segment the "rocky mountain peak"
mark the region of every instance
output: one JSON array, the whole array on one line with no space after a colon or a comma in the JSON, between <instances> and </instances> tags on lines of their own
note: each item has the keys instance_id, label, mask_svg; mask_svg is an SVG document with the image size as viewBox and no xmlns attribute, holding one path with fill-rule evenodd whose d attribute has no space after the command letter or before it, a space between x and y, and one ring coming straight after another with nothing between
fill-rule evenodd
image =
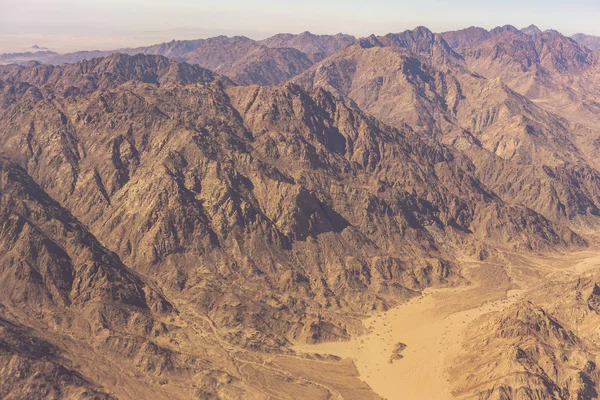
<instances>
[{"instance_id":1,"label":"rocky mountain peak","mask_svg":"<svg viewBox=\"0 0 600 400\"><path fill-rule=\"evenodd\" d=\"M379 39L376 35L373 34L365 38L360 38L358 41L359 46L366 49L376 47L383 47L384 45Z\"/></svg>"},{"instance_id":2,"label":"rocky mountain peak","mask_svg":"<svg viewBox=\"0 0 600 400\"><path fill-rule=\"evenodd\" d=\"M542 30L537 27L537 26L532 24L524 28L520 31L528 35L533 36L542 33Z\"/></svg>"},{"instance_id":3,"label":"rocky mountain peak","mask_svg":"<svg viewBox=\"0 0 600 400\"><path fill-rule=\"evenodd\" d=\"M323 58L328 56L357 41L354 36L342 34L330 35L317 35L306 31L296 35L292 34L279 34L259 42L267 47L278 48L293 48L307 54Z\"/></svg>"},{"instance_id":4,"label":"rocky mountain peak","mask_svg":"<svg viewBox=\"0 0 600 400\"><path fill-rule=\"evenodd\" d=\"M521 31L512 25L503 25L505 26L500 26L492 29L490 32L492 36L502 35L513 34L518 36L519 35L523 34Z\"/></svg>"}]
</instances>

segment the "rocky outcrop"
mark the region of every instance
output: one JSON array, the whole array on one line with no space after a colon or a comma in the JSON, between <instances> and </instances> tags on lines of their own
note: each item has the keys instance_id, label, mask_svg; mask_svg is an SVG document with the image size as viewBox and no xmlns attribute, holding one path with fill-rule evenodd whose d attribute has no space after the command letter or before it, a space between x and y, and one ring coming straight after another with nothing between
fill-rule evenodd
<instances>
[{"instance_id":1,"label":"rocky outcrop","mask_svg":"<svg viewBox=\"0 0 600 400\"><path fill-rule=\"evenodd\" d=\"M468 332L470 343L465 345L470 355L463 356L451 369L454 385L454 393L457 397L486 399L497 398L550 399L591 399L597 397L597 387L600 377L596 369L596 358L591 348L587 344L545 311L529 302L521 302L507 309L497 316L489 317Z\"/></svg>"},{"instance_id":2,"label":"rocky outcrop","mask_svg":"<svg viewBox=\"0 0 600 400\"><path fill-rule=\"evenodd\" d=\"M399 34L366 38L374 44L367 47L355 44L335 54L293 80L305 88L323 87L341 97L349 97L358 106L389 124L400 127L407 123L420 132L434 137L462 151L474 166L475 176L502 199L512 204L529 207L555 221L567 220L575 226L597 223L597 173L588 155L588 147L579 146L579 137L569 120L550 112L511 89L500 80L488 80L469 71L470 61L455 53L440 35L435 35L424 28ZM489 33L499 37L506 35L529 36L507 27ZM557 36L545 32L543 38Z\"/></svg>"}]
</instances>

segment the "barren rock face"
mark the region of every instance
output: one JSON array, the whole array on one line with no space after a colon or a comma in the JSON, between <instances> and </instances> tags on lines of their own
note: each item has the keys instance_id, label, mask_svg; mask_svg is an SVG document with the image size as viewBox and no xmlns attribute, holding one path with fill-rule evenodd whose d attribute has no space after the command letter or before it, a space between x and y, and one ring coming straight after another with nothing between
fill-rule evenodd
<instances>
[{"instance_id":1,"label":"barren rock face","mask_svg":"<svg viewBox=\"0 0 600 400\"><path fill-rule=\"evenodd\" d=\"M432 34L425 27L399 34L368 38L369 46L355 44L335 54L293 80L305 88L323 87L339 96L351 98L358 106L389 124L398 127L408 123L424 134L430 135L461 150L473 164L475 176L505 201L529 207L555 221L567 218L577 225L595 220L598 213L597 192L597 173L594 158L589 157L590 147L581 142L577 127L566 114L556 115L553 108L539 105L526 97L529 93L503 75L510 69L494 58L490 58L502 74L494 74L479 67L480 61L471 58L460 42L456 43L463 56L452 50L442 36ZM484 43L517 45L505 36L520 38L532 47L522 51L529 57L535 57L535 64L557 76L586 73L593 65L593 57L588 50L557 33L548 32L532 37L519 31L506 28L488 33L489 38L480 43L476 40L466 41L482 60ZM479 37L477 32L467 31L442 35L451 38L464 36L468 38ZM550 66L544 63L561 63L564 58L566 64ZM572 193L576 181L578 194ZM520 71L517 78L528 74ZM516 62L514 53L509 60ZM579 60L576 66L570 60Z\"/></svg>"},{"instance_id":2,"label":"barren rock face","mask_svg":"<svg viewBox=\"0 0 600 400\"><path fill-rule=\"evenodd\" d=\"M484 356L476 358L464 356L450 372L469 379L455 387L455 395L477 398L531 398L594 398L600 378L596 370L596 356L592 348L545 311L531 303L518 303L497 316L487 320L469 333L471 343L467 347L485 346Z\"/></svg>"}]
</instances>

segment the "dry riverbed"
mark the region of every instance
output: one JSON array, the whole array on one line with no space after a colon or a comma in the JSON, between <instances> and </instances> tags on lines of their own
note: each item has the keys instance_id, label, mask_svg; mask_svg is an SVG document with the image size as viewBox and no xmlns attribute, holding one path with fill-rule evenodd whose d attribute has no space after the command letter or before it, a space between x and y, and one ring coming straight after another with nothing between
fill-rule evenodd
<instances>
[{"instance_id":1,"label":"dry riverbed","mask_svg":"<svg viewBox=\"0 0 600 400\"><path fill-rule=\"evenodd\" d=\"M446 399L451 398L449 385L445 371L459 353L462 335L468 324L483 314L501 310L514 302L519 297L519 291L510 291L507 298L486 303L478 307L448 314L441 314L437 312L449 291L456 291L458 296L463 289L431 289L425 291L423 295L384 313L377 314L364 321L369 331L366 335L359 336L347 342L328 343L296 346L297 351L332 354L340 357L353 359L362 379L377 393L386 399ZM395 348L398 343L403 343L407 346L401 351L402 359L391 360Z\"/></svg>"}]
</instances>

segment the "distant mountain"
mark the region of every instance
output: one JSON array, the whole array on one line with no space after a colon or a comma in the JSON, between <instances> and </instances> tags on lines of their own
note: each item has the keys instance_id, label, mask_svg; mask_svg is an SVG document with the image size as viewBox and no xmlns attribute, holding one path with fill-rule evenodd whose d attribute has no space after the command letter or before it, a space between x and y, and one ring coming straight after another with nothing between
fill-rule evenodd
<instances>
[{"instance_id":1,"label":"distant mountain","mask_svg":"<svg viewBox=\"0 0 600 400\"><path fill-rule=\"evenodd\" d=\"M179 61L197 64L229 77L237 83L246 84L277 85L284 82L312 66L314 62L322 59L353 42L355 38L348 35L315 35L307 32L298 35L281 34L258 42L244 37L230 37L222 36L206 39L169 42L146 47L132 48L124 48L108 51L82 51L65 54L59 54L52 52L44 52L9 54L0 55L0 64L16 63L21 64L33 61L56 65L103 57L116 53L120 53L132 55L139 54L161 55Z\"/></svg>"},{"instance_id":2,"label":"distant mountain","mask_svg":"<svg viewBox=\"0 0 600 400\"><path fill-rule=\"evenodd\" d=\"M177 63L163 56L145 56L140 54L133 56L116 53L108 57L82 61L76 64L67 64L63 66L58 66L43 64L33 64L27 67L20 66L11 68L6 68L0 72L0 78L9 83L24 82L40 87L45 86L50 86L57 90L63 90L68 94L75 95L99 89L106 90L114 88L127 81L136 80L147 83L161 84L174 83L184 84L213 82L217 79L217 75L210 71L195 65L184 63Z\"/></svg>"},{"instance_id":3,"label":"distant mountain","mask_svg":"<svg viewBox=\"0 0 600 400\"><path fill-rule=\"evenodd\" d=\"M238 84L250 84L273 85L284 82L310 67L313 63L309 56L295 49L289 48L270 48L249 39L241 37L228 38L224 36L191 43L183 42L157 46L129 51L129 53L138 52L145 54L158 54L165 55L178 60L182 60L202 66L229 77Z\"/></svg>"},{"instance_id":4,"label":"distant mountain","mask_svg":"<svg viewBox=\"0 0 600 400\"><path fill-rule=\"evenodd\" d=\"M460 49L460 48L473 46L483 42L490 38L490 32L482 28L472 26L468 28L456 31L451 31L442 33L442 36L447 43L454 49Z\"/></svg>"},{"instance_id":5,"label":"distant mountain","mask_svg":"<svg viewBox=\"0 0 600 400\"><path fill-rule=\"evenodd\" d=\"M498 78L513 90L536 102L536 104L569 121L573 133L570 140L578 146L580 152L590 164L597 165L599 150L595 144L596 136L592 133L600 127L600 108L597 101L599 93L598 86L600 71L599 55L585 46L551 29L531 36L524 33L511 26L506 26L487 32L487 39L480 41L473 41L468 45L455 48L464 58L466 63L471 70L490 79ZM464 36L468 30L442 34L449 37Z\"/></svg>"},{"instance_id":6,"label":"distant mountain","mask_svg":"<svg viewBox=\"0 0 600 400\"><path fill-rule=\"evenodd\" d=\"M588 35L581 33L580 33L573 35L571 38L576 41L582 44L592 50L600 50L600 37L596 36Z\"/></svg>"},{"instance_id":7,"label":"distant mountain","mask_svg":"<svg viewBox=\"0 0 600 400\"><path fill-rule=\"evenodd\" d=\"M9 64L24 64L29 62L38 60L41 61L45 61L50 60L54 57L59 56L59 54L51 51L30 51L32 52L14 53L8 53L0 54L0 65Z\"/></svg>"},{"instance_id":8,"label":"distant mountain","mask_svg":"<svg viewBox=\"0 0 600 400\"><path fill-rule=\"evenodd\" d=\"M543 33L541 32L543 31L536 26L532 24L532 25L529 26L525 28L521 29L521 33L522 32L528 35L533 36Z\"/></svg>"},{"instance_id":9,"label":"distant mountain","mask_svg":"<svg viewBox=\"0 0 600 400\"><path fill-rule=\"evenodd\" d=\"M595 58L591 51L573 40L551 30L541 32L531 29L526 33L511 26L503 26L487 31L476 28L470 28L459 31L442 33L442 37L448 37L450 42L465 58L472 69L488 77L502 77L508 84L510 79L522 79L521 75L528 72L534 72L538 75L567 72L581 71L593 65Z\"/></svg>"},{"instance_id":10,"label":"distant mountain","mask_svg":"<svg viewBox=\"0 0 600 400\"><path fill-rule=\"evenodd\" d=\"M357 40L354 36L342 34L332 35L316 35L309 32L304 32L298 35L290 34L279 34L263 40L259 42L267 47L276 48L293 48L309 55L320 55L326 57L342 49L348 45L353 43Z\"/></svg>"}]
</instances>

